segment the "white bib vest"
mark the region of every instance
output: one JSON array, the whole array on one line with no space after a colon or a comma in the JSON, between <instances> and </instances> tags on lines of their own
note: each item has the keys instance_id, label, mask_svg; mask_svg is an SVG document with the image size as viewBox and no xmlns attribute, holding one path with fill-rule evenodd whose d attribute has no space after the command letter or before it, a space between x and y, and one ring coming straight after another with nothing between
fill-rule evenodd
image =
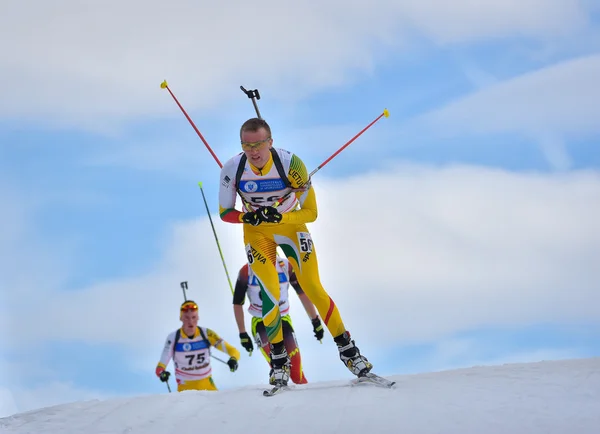
<instances>
[{"instance_id":1,"label":"white bib vest","mask_svg":"<svg viewBox=\"0 0 600 434\"><path fill-rule=\"evenodd\" d=\"M200 380L206 378L211 375L210 356L210 345L208 341L203 339L201 334L194 338L187 338L182 333L177 344L172 348L173 354L172 356L175 369L176 378L180 380ZM175 337L175 331L169 339L173 344ZM206 329L204 333L206 336Z\"/></svg>"},{"instance_id":2,"label":"white bib vest","mask_svg":"<svg viewBox=\"0 0 600 434\"><path fill-rule=\"evenodd\" d=\"M278 258L276 262L276 267L279 278L280 290L280 296L279 307L281 315L285 315L289 313L288 289L289 287L289 276L288 272L289 262L286 260ZM260 286L258 280L251 267L248 267L248 283L247 294L250 304L248 311L252 316L262 318L262 301L260 297Z\"/></svg>"},{"instance_id":3,"label":"white bib vest","mask_svg":"<svg viewBox=\"0 0 600 434\"><path fill-rule=\"evenodd\" d=\"M271 166L270 170L266 174L258 175L254 173L250 167L250 163L246 161L245 165L238 188L241 195L245 201L255 207L272 205L291 191L282 179L274 162ZM294 194L290 194L279 204L278 209L279 213L284 213L296 208L298 201ZM278 155L285 173L289 172L292 153L283 149L273 148ZM234 159L236 164L240 163L241 155ZM244 203L244 210L249 211L246 207ZM237 165L232 166L237 169ZM235 177L235 172L231 174Z\"/></svg>"}]
</instances>

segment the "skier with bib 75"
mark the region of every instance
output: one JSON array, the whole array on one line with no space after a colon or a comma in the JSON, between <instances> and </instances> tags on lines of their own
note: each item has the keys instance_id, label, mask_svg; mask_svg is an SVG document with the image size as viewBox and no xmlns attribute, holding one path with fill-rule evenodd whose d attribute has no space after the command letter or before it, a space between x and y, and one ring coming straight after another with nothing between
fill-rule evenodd
<instances>
[{"instance_id":1,"label":"skier with bib 75","mask_svg":"<svg viewBox=\"0 0 600 434\"><path fill-rule=\"evenodd\" d=\"M167 336L163 350L155 371L158 378L163 382L167 382L171 373L165 369L172 358L174 364L176 380L179 392L186 390L209 390L216 391L217 388L212 377L212 372L210 360L210 347L216 348L230 356L227 362L231 372L235 372L238 367L238 362L240 355L239 351L225 341L216 333L210 329L198 326L198 306L194 301L188 300L181 305L180 312L180 318L182 322L182 327Z\"/></svg>"}]
</instances>

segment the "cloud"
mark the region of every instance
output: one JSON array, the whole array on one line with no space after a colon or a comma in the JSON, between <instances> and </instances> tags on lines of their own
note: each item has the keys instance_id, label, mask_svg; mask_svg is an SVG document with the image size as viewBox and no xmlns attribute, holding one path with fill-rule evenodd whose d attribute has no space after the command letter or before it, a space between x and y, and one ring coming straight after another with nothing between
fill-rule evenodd
<instances>
[{"instance_id":1,"label":"cloud","mask_svg":"<svg viewBox=\"0 0 600 434\"><path fill-rule=\"evenodd\" d=\"M78 387L72 383L52 381L32 387L26 388L17 388L8 393L13 397L13 405L12 409L17 408L19 413L32 410L71 402L106 399L110 396L100 392Z\"/></svg>"},{"instance_id":2,"label":"cloud","mask_svg":"<svg viewBox=\"0 0 600 434\"><path fill-rule=\"evenodd\" d=\"M531 133L542 132L587 134L599 132L600 116L596 108L596 102L600 96L600 91L595 84L600 71L600 55L591 55L570 60L535 71L486 87L482 90L451 103L444 107L429 114L428 120L453 132L457 131L483 134L509 131L527 132Z\"/></svg>"},{"instance_id":3,"label":"cloud","mask_svg":"<svg viewBox=\"0 0 600 434\"><path fill-rule=\"evenodd\" d=\"M189 110L213 110L220 104L239 96L239 90L230 83L256 86L285 101L308 97L323 88L347 84L373 71L375 64L422 37L438 44L475 43L514 35L548 42L587 27L586 5L574 0L488 1L474 9L471 1L461 0L448 4L434 0L401 2L382 0L369 3L332 0L320 2L318 7L267 0L250 3L238 1L232 3L176 1L166 6L164 2L131 0L126 2L111 0L101 2L62 0L50 3L38 0L4 2L0 16L0 38L11 41L0 60L1 79L6 85L0 116L19 119L34 119L50 126L76 125L87 128L114 128L117 121L168 115L177 116L167 94L157 87L164 77L169 79L176 94L185 95L184 104Z\"/></svg>"},{"instance_id":4,"label":"cloud","mask_svg":"<svg viewBox=\"0 0 600 434\"><path fill-rule=\"evenodd\" d=\"M320 223L313 230L317 244L329 265L322 268L321 277L340 295L348 312L363 312L356 320L359 332L389 342L439 339L449 333L481 327L507 324L524 325L547 321L557 322L598 321L598 277L594 261L600 245L599 207L595 198L600 192L598 172L575 172L563 175L520 174L474 167L449 166L442 169L392 165L387 175L371 175L320 186L319 196L329 211L321 210ZM377 318L393 318L393 326L382 327ZM345 216L343 225L339 221L340 215Z\"/></svg>"},{"instance_id":5,"label":"cloud","mask_svg":"<svg viewBox=\"0 0 600 434\"><path fill-rule=\"evenodd\" d=\"M0 418L9 416L14 414L18 412L18 410L13 398L11 391L7 389L0 388Z\"/></svg>"},{"instance_id":6,"label":"cloud","mask_svg":"<svg viewBox=\"0 0 600 434\"><path fill-rule=\"evenodd\" d=\"M0 356L0 368L7 374L0 381L0 417L6 417L16 413L75 401L105 398L109 396L100 392L80 387L72 382L56 381L51 379L58 374L54 369L40 364L39 345L36 350L25 348L20 349L30 352L28 357L14 361L5 355ZM26 379L35 381L27 383ZM2 349L7 348L3 344ZM28 375L22 375L25 371Z\"/></svg>"},{"instance_id":7,"label":"cloud","mask_svg":"<svg viewBox=\"0 0 600 434\"><path fill-rule=\"evenodd\" d=\"M511 348L506 349L504 345L497 346L492 342L486 341L487 335L483 339L467 338L453 338L441 340L435 344L433 354L423 361L425 366L420 366L419 371L430 370L448 370L467 366L496 365L511 363L518 363L537 362L547 360L571 359L581 357L580 353L577 348L565 348L561 349L555 348L516 349Z\"/></svg>"},{"instance_id":8,"label":"cloud","mask_svg":"<svg viewBox=\"0 0 600 434\"><path fill-rule=\"evenodd\" d=\"M563 141L568 137L586 137L600 132L600 114L597 109L597 102L600 98L600 90L596 84L600 71L600 55L596 54L573 59L484 87L480 90L450 103L418 118L414 123L438 136L468 135L481 136L500 133L516 133L538 142L544 154L553 167L560 169L570 168L570 159Z\"/></svg>"},{"instance_id":9,"label":"cloud","mask_svg":"<svg viewBox=\"0 0 600 434\"><path fill-rule=\"evenodd\" d=\"M600 192L600 175L596 172L575 172L562 175L522 174L465 166L427 167L391 164L387 174L372 174L334 181L321 177L315 181L320 202L320 219L311 226L321 261L321 278L358 328L377 332L379 339L406 340L434 339L449 333L489 325L597 319L598 273L594 264L600 244L600 207L595 199ZM202 318L232 331L229 285L207 218L179 223L163 235L165 254L144 276L104 282L64 293L56 283L30 304L33 314L52 326L39 331L38 326L23 324L21 334L32 340L65 338L129 344L129 337L119 332L125 328L138 336L137 343L142 346L178 323L175 312L181 296L178 282L189 280L190 296L202 303ZM232 280L245 259L239 226L233 227L213 218ZM378 330L381 316L395 319L397 326ZM132 320L131 303L147 314ZM73 325L90 323L102 325L84 329ZM77 306L94 306L83 310ZM104 317L110 312L110 322Z\"/></svg>"},{"instance_id":10,"label":"cloud","mask_svg":"<svg viewBox=\"0 0 600 434\"><path fill-rule=\"evenodd\" d=\"M30 195L20 193L8 179L0 178L0 201L3 205L3 211L0 217L0 256L2 260L0 264L0 286L2 290L1 295L6 301L0 308L6 308L12 303L18 302L19 307L31 297L39 296L47 288L56 288L63 284L67 275L70 264L67 259L72 252L72 245L70 240L64 239L61 245L56 244L44 234L38 231L36 217L43 210L43 206L50 195ZM0 315L0 324L7 322L10 316ZM54 199L65 200L61 195L56 195Z\"/></svg>"},{"instance_id":11,"label":"cloud","mask_svg":"<svg viewBox=\"0 0 600 434\"><path fill-rule=\"evenodd\" d=\"M559 174L517 173L470 166L417 166L388 161L387 171L334 180L319 175L314 182L319 202L319 220L310 226L319 257L321 280L341 310L346 325L366 354L378 353L383 348L447 339L466 331L504 326L518 327L544 323L562 325L598 322L600 272L596 266L600 251L600 172L578 171ZM201 323L215 330L234 345L238 345L229 287L208 218L194 220L173 222L160 236L165 254L143 274L125 279L115 278L65 292L60 279L36 280L35 297L29 298L27 313L35 322L19 321L21 297L9 297L6 312L12 324L19 324L19 337L33 346L42 343L60 342L113 345L125 355L129 369L151 373L166 335L179 326L177 310L182 298L179 282L189 281L189 297L199 302ZM316 381L350 375L341 365L328 333L322 345L313 339L309 322L299 302L292 300L292 313L309 380ZM234 376L215 361L215 377L221 388L266 381L266 364L257 350L251 358L243 356L241 371ZM231 279L245 260L241 227L226 224L212 216ZM39 240L27 238L41 263L56 261L69 265L70 258L56 258L56 253L35 248ZM34 275L30 259L20 255L9 271L15 275ZM11 287L14 294L32 293L27 279L20 279ZM446 347L440 350L450 359L463 350ZM30 406L46 404L13 392L16 401L31 399ZM21 351L17 342L10 342L7 349L15 354ZM16 371L15 378L26 378L25 373ZM10 245L19 246L20 237Z\"/></svg>"},{"instance_id":12,"label":"cloud","mask_svg":"<svg viewBox=\"0 0 600 434\"><path fill-rule=\"evenodd\" d=\"M82 164L91 167L114 167L145 171L163 172L171 175L188 176L205 171L200 169L208 168L214 169L216 165L200 141L192 137L180 138L174 137L169 140L165 139L147 140L134 140L123 143L117 142L112 145L106 145L81 159Z\"/></svg>"}]
</instances>

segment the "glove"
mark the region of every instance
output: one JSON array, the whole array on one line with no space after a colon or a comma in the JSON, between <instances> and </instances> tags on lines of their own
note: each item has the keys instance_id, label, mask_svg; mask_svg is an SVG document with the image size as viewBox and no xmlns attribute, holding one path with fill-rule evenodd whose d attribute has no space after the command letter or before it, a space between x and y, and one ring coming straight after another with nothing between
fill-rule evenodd
<instances>
[{"instance_id":1,"label":"glove","mask_svg":"<svg viewBox=\"0 0 600 434\"><path fill-rule=\"evenodd\" d=\"M241 344L247 352L251 353L254 349L251 338L250 337L246 332L239 334Z\"/></svg>"},{"instance_id":2,"label":"glove","mask_svg":"<svg viewBox=\"0 0 600 434\"><path fill-rule=\"evenodd\" d=\"M159 366L158 365L155 372L158 378L163 382L167 382L170 376L170 372L165 370L163 367Z\"/></svg>"},{"instance_id":3,"label":"glove","mask_svg":"<svg viewBox=\"0 0 600 434\"><path fill-rule=\"evenodd\" d=\"M232 357L227 361L227 365L229 366L231 372L235 372L238 368L238 364L237 360L233 357Z\"/></svg>"},{"instance_id":4,"label":"glove","mask_svg":"<svg viewBox=\"0 0 600 434\"><path fill-rule=\"evenodd\" d=\"M321 341L323 339L324 335L324 330L320 319L317 315L315 318L311 320L313 327L314 334L317 340Z\"/></svg>"},{"instance_id":5,"label":"glove","mask_svg":"<svg viewBox=\"0 0 600 434\"><path fill-rule=\"evenodd\" d=\"M262 221L258 215L256 211L254 212L249 212L245 213L242 217L242 221L253 226L255 226L259 225Z\"/></svg>"},{"instance_id":6,"label":"glove","mask_svg":"<svg viewBox=\"0 0 600 434\"><path fill-rule=\"evenodd\" d=\"M272 223L280 223L282 219L282 215L277 210L277 209L271 206L267 206L265 207L261 207L255 212L258 214L258 218L263 222Z\"/></svg>"}]
</instances>

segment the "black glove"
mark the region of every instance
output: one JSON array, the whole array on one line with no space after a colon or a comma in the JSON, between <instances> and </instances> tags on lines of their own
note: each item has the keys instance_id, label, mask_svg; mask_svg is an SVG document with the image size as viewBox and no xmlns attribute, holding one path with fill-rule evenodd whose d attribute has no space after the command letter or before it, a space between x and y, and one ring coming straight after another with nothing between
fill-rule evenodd
<instances>
[{"instance_id":1,"label":"black glove","mask_svg":"<svg viewBox=\"0 0 600 434\"><path fill-rule=\"evenodd\" d=\"M315 318L311 320L313 327L314 334L317 340L321 341L323 339L324 335L324 329L321 322L320 318L317 316Z\"/></svg>"},{"instance_id":2,"label":"black glove","mask_svg":"<svg viewBox=\"0 0 600 434\"><path fill-rule=\"evenodd\" d=\"M237 360L233 357L232 357L227 361L227 365L229 366L231 372L235 372L238 368L238 364Z\"/></svg>"},{"instance_id":3,"label":"black glove","mask_svg":"<svg viewBox=\"0 0 600 434\"><path fill-rule=\"evenodd\" d=\"M253 226L255 226L259 225L262 221L259 216L257 211L253 212L249 212L245 213L242 217L242 221Z\"/></svg>"},{"instance_id":4,"label":"black glove","mask_svg":"<svg viewBox=\"0 0 600 434\"><path fill-rule=\"evenodd\" d=\"M251 338L250 337L246 332L239 334L241 344L247 352L251 353L254 349Z\"/></svg>"},{"instance_id":5,"label":"black glove","mask_svg":"<svg viewBox=\"0 0 600 434\"><path fill-rule=\"evenodd\" d=\"M277 209L271 206L267 206L265 207L261 207L255 212L258 214L258 218L263 222L272 223L280 223L282 219L282 215L277 210Z\"/></svg>"},{"instance_id":6,"label":"black glove","mask_svg":"<svg viewBox=\"0 0 600 434\"><path fill-rule=\"evenodd\" d=\"M163 382L167 382L171 374L169 373L171 372L164 370L166 371L161 372L159 379Z\"/></svg>"}]
</instances>

